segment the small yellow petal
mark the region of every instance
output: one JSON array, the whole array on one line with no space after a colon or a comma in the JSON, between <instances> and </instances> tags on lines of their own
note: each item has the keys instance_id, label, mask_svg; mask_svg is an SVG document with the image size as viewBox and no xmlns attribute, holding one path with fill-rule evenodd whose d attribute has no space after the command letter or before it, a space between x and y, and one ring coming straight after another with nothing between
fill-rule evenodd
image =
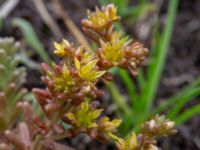
<instances>
[{"instance_id":1,"label":"small yellow petal","mask_svg":"<svg viewBox=\"0 0 200 150\"><path fill-rule=\"evenodd\" d=\"M70 45L69 40L68 42L65 38L64 40L63 38L62 43L65 47L70 47Z\"/></svg>"},{"instance_id":2,"label":"small yellow petal","mask_svg":"<svg viewBox=\"0 0 200 150\"><path fill-rule=\"evenodd\" d=\"M129 147L134 150L135 149L136 149L138 145L137 138L137 134L136 136L135 132L132 132L130 136L128 137L127 142L128 147Z\"/></svg>"},{"instance_id":3,"label":"small yellow petal","mask_svg":"<svg viewBox=\"0 0 200 150\"><path fill-rule=\"evenodd\" d=\"M112 122L115 127L118 127L122 122L122 120L120 119L116 119L112 120Z\"/></svg>"},{"instance_id":4,"label":"small yellow petal","mask_svg":"<svg viewBox=\"0 0 200 150\"><path fill-rule=\"evenodd\" d=\"M89 110L89 103L88 102L84 102L82 103L81 104L81 111L86 112Z\"/></svg>"},{"instance_id":5,"label":"small yellow petal","mask_svg":"<svg viewBox=\"0 0 200 150\"><path fill-rule=\"evenodd\" d=\"M68 113L65 115L68 119L73 120L75 120L75 115L74 114L70 112L71 113Z\"/></svg>"},{"instance_id":6,"label":"small yellow petal","mask_svg":"<svg viewBox=\"0 0 200 150\"><path fill-rule=\"evenodd\" d=\"M90 114L93 119L95 119L99 117L103 110L104 109L99 109L92 111Z\"/></svg>"},{"instance_id":7,"label":"small yellow petal","mask_svg":"<svg viewBox=\"0 0 200 150\"><path fill-rule=\"evenodd\" d=\"M95 123L90 123L88 126L88 128L92 128L97 127L97 124Z\"/></svg>"},{"instance_id":8,"label":"small yellow petal","mask_svg":"<svg viewBox=\"0 0 200 150\"><path fill-rule=\"evenodd\" d=\"M62 49L62 45L56 42L54 42L54 46L56 49L57 50L61 50Z\"/></svg>"},{"instance_id":9,"label":"small yellow petal","mask_svg":"<svg viewBox=\"0 0 200 150\"><path fill-rule=\"evenodd\" d=\"M99 78L100 77L104 74L105 74L106 71L97 71L99 72L95 72L95 78Z\"/></svg>"},{"instance_id":10,"label":"small yellow petal","mask_svg":"<svg viewBox=\"0 0 200 150\"><path fill-rule=\"evenodd\" d=\"M78 71L79 69L80 71L80 62L75 56L74 61L75 65Z\"/></svg>"}]
</instances>

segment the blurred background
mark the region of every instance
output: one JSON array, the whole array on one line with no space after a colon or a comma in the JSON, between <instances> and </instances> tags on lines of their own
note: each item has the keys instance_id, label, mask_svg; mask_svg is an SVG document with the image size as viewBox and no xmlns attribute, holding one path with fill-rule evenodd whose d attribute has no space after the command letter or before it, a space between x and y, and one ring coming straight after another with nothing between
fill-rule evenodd
<instances>
[{"instance_id":1,"label":"blurred background","mask_svg":"<svg viewBox=\"0 0 200 150\"><path fill-rule=\"evenodd\" d=\"M162 64L160 67L160 73L154 78L160 82L154 84L154 90L152 98L152 105L158 105L170 97L177 94L181 90L197 80L200 75L200 0L166 0L59 0L0 0L0 37L12 37L21 42L22 55L21 58L23 62L21 65L26 65L28 73L27 76L27 81L24 86L30 90L34 87L45 87L40 80L41 73L38 69L39 63L51 59L57 61L53 54L53 41L60 41L63 37L78 45L77 39L82 31L80 21L87 16L87 9L94 10L95 6L99 6L114 2L118 8L119 14L122 17L121 24L116 24L116 28L126 33L135 40L137 40L144 44L151 52L156 46L158 51L163 51L159 58L155 57L157 65ZM184 116L190 115L182 120L180 119L183 115L178 119L178 131L177 135L159 141L159 144L162 149L179 150L196 150L200 149L200 118L199 113L200 109L199 104L200 97L199 96L200 92L197 92L178 106L180 110L179 114L182 114L195 106L195 114L193 110L188 114L184 114ZM67 138L66 142L79 150L87 149L98 149L103 150L108 149L112 149L112 145L101 144L93 141L86 137L81 137L72 141ZM112 98L107 91L103 99L103 105L108 106L107 113L112 116L117 109L115 102L112 101ZM116 75L115 79L123 97L127 97L131 94L124 88L123 80ZM144 76L147 72L149 62L155 59L151 54L148 62L143 71ZM141 83L131 77L133 85L136 84L136 93L139 91L137 86ZM130 130L122 129L122 135ZM167 108L172 110L172 105ZM181 95L186 92L182 91ZM83 37L87 40L87 37Z\"/></svg>"}]
</instances>

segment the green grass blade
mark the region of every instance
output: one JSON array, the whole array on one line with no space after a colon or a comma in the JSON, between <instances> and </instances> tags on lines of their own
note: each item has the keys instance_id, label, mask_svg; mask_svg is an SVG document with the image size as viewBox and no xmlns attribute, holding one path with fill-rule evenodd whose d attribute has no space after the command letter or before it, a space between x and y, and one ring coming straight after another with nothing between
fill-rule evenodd
<instances>
[{"instance_id":1,"label":"green grass blade","mask_svg":"<svg viewBox=\"0 0 200 150\"><path fill-rule=\"evenodd\" d=\"M176 124L179 125L183 123L188 120L195 115L196 115L200 113L200 104L196 105L188 109L184 112L179 115L175 120Z\"/></svg>"},{"instance_id":2,"label":"green grass blade","mask_svg":"<svg viewBox=\"0 0 200 150\"><path fill-rule=\"evenodd\" d=\"M26 54L21 52L21 53L17 55L17 56L21 62L29 68L34 69L39 71L40 70L40 66L39 63L37 63L29 58Z\"/></svg>"},{"instance_id":3,"label":"green grass blade","mask_svg":"<svg viewBox=\"0 0 200 150\"><path fill-rule=\"evenodd\" d=\"M138 81L139 87L140 88L140 92L142 92L146 85L146 80L144 75L144 70L143 69L141 69L138 71L137 81ZM141 94L142 94L142 93Z\"/></svg>"},{"instance_id":4,"label":"green grass blade","mask_svg":"<svg viewBox=\"0 0 200 150\"><path fill-rule=\"evenodd\" d=\"M24 36L26 41L37 53L41 58L44 61L49 64L50 62L50 61L49 57L47 53L44 49L42 44L38 38L31 24L27 21L23 19L19 18L17 18L13 19L13 22L12 22L14 26L19 27L22 32Z\"/></svg>"},{"instance_id":5,"label":"green grass blade","mask_svg":"<svg viewBox=\"0 0 200 150\"><path fill-rule=\"evenodd\" d=\"M114 101L119 109L121 109L124 114L128 116L131 114L131 111L128 105L124 99L121 95L119 91L119 90L115 84L116 83L110 82L108 83L107 81L106 86L107 88L111 93L113 101Z\"/></svg>"},{"instance_id":6,"label":"green grass blade","mask_svg":"<svg viewBox=\"0 0 200 150\"><path fill-rule=\"evenodd\" d=\"M113 74L117 74L119 70L117 67L112 67L114 68L111 68L108 72Z\"/></svg>"},{"instance_id":7,"label":"green grass blade","mask_svg":"<svg viewBox=\"0 0 200 150\"><path fill-rule=\"evenodd\" d=\"M149 58L149 63L154 62L152 61L156 61L153 59L156 59L158 54L157 54L159 51L159 46L158 42L159 44L161 39L161 33L160 35L159 28L158 17L157 15L154 19L154 24L152 40L152 47L151 52L149 57L150 59ZM140 73L142 72L139 72L138 79L140 94L140 100L138 104L138 110L139 110L143 111L138 114L142 116L143 116L144 111L143 110L145 109L146 105L145 101L143 99L144 95L148 92L148 82L146 76L145 79L141 76L145 76ZM147 70L150 71L150 69ZM138 117L141 118L143 117Z\"/></svg>"},{"instance_id":8,"label":"green grass blade","mask_svg":"<svg viewBox=\"0 0 200 150\"><path fill-rule=\"evenodd\" d=\"M131 128L134 123L135 119L133 117L133 113L123 97L120 93L119 90L115 84L116 83L110 82L106 82L106 86L107 88L110 92L112 96L112 99L115 103L119 109L122 113L121 113L123 118L125 118L126 122L123 123L123 127L122 128L124 129L121 129L125 132L129 129ZM120 111L117 112L119 115ZM123 136L125 134L124 132Z\"/></svg>"},{"instance_id":9,"label":"green grass blade","mask_svg":"<svg viewBox=\"0 0 200 150\"><path fill-rule=\"evenodd\" d=\"M164 102L158 106L154 112L156 114L166 110L168 108L174 105L177 101L183 97L184 97L192 90L200 85L200 78L199 78L194 81L188 86L184 88L175 95L172 97L168 99Z\"/></svg>"},{"instance_id":10,"label":"green grass blade","mask_svg":"<svg viewBox=\"0 0 200 150\"><path fill-rule=\"evenodd\" d=\"M175 105L172 110L171 108L167 115L168 118L173 120L175 116L179 113L185 104L191 100L199 95L200 95L200 88L197 88L193 90L188 93L188 95L185 95L187 96L181 98Z\"/></svg>"},{"instance_id":11,"label":"green grass blade","mask_svg":"<svg viewBox=\"0 0 200 150\"><path fill-rule=\"evenodd\" d=\"M136 19L140 16L146 15L149 11L152 11L156 9L155 5L151 3L146 3L144 4L140 4L136 6L130 7L127 9L126 7L122 12L122 13L124 16L128 16L133 17L129 19L134 20L136 17Z\"/></svg>"},{"instance_id":12,"label":"green grass blade","mask_svg":"<svg viewBox=\"0 0 200 150\"><path fill-rule=\"evenodd\" d=\"M142 99L146 106L145 110L142 111L145 111L145 116L148 115L149 112L152 106L160 80L161 76L164 66L167 54L167 52L171 38L172 33L173 29L174 22L175 20L176 12L178 4L178 0L170 0L169 3L168 7L167 18L165 28L163 33L161 42L160 43L156 43L160 45L158 56L151 65L150 68L150 72L148 72L148 85L145 91L147 92L143 94L143 98Z\"/></svg>"},{"instance_id":13,"label":"green grass blade","mask_svg":"<svg viewBox=\"0 0 200 150\"><path fill-rule=\"evenodd\" d=\"M124 84L125 85L127 90L130 97L131 102L133 110L135 110L137 105L136 104L136 100L138 100L138 96L136 92L135 85L134 87L133 82L130 76L127 71L126 71L122 69L116 68L114 68L111 70L108 71L111 72L113 74L118 74L122 80Z\"/></svg>"},{"instance_id":14,"label":"green grass blade","mask_svg":"<svg viewBox=\"0 0 200 150\"><path fill-rule=\"evenodd\" d=\"M132 78L130 76L127 71L120 69L119 69L118 73L125 85L128 92L128 94L130 97L132 107L132 111L134 111L137 107L137 103L136 105L138 98L138 94L137 96L136 90L133 84Z\"/></svg>"},{"instance_id":15,"label":"green grass blade","mask_svg":"<svg viewBox=\"0 0 200 150\"><path fill-rule=\"evenodd\" d=\"M148 2L148 0L138 0L139 3L143 4Z\"/></svg>"},{"instance_id":16,"label":"green grass blade","mask_svg":"<svg viewBox=\"0 0 200 150\"><path fill-rule=\"evenodd\" d=\"M2 30L3 24L3 18L0 17L0 32Z\"/></svg>"},{"instance_id":17,"label":"green grass blade","mask_svg":"<svg viewBox=\"0 0 200 150\"><path fill-rule=\"evenodd\" d=\"M127 8L130 0L112 0L113 3L120 7Z\"/></svg>"},{"instance_id":18,"label":"green grass blade","mask_svg":"<svg viewBox=\"0 0 200 150\"><path fill-rule=\"evenodd\" d=\"M100 5L105 5L109 3L108 0L99 0Z\"/></svg>"},{"instance_id":19,"label":"green grass blade","mask_svg":"<svg viewBox=\"0 0 200 150\"><path fill-rule=\"evenodd\" d=\"M159 30L159 18L158 14L157 14L154 19L154 24L152 36L152 41L151 43L152 45L149 58L150 58L150 63L149 61L150 66L148 67L152 66L151 63L152 62L156 61L153 59L156 59L158 56L160 48L160 44L158 43L161 43L162 36Z\"/></svg>"}]
</instances>

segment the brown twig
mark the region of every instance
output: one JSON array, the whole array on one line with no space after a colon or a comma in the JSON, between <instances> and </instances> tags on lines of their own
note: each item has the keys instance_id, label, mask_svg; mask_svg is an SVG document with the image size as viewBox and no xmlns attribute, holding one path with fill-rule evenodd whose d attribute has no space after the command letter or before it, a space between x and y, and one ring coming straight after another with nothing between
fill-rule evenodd
<instances>
[{"instance_id":1,"label":"brown twig","mask_svg":"<svg viewBox=\"0 0 200 150\"><path fill-rule=\"evenodd\" d=\"M17 5L18 4L20 0L9 0L5 2L2 6L1 8L0 6L0 18L6 18Z\"/></svg>"},{"instance_id":2,"label":"brown twig","mask_svg":"<svg viewBox=\"0 0 200 150\"><path fill-rule=\"evenodd\" d=\"M54 7L59 16L62 18L65 24L70 31L81 45L82 45L89 50L91 50L90 44L88 42L82 33L70 18L67 13L65 10L64 12L64 10L59 1L60 0L52 0L52 1L54 5Z\"/></svg>"},{"instance_id":3,"label":"brown twig","mask_svg":"<svg viewBox=\"0 0 200 150\"><path fill-rule=\"evenodd\" d=\"M56 37L58 38L62 36L63 36L61 30L60 30L58 25L57 24L48 12L48 11L45 6L43 0L32 0L34 3L39 13L44 21L51 30Z\"/></svg>"}]
</instances>

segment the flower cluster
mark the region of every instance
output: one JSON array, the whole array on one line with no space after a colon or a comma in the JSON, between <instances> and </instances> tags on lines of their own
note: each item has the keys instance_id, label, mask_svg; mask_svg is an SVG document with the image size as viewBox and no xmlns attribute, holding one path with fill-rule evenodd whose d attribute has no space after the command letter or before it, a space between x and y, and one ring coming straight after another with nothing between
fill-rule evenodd
<instances>
[{"instance_id":1,"label":"flower cluster","mask_svg":"<svg viewBox=\"0 0 200 150\"><path fill-rule=\"evenodd\" d=\"M112 23L119 20L120 18L121 17L117 16L117 8L113 5L111 4L105 7L104 5L101 10L97 7L96 6L96 11L94 12L90 12L88 9L88 15L87 13L88 19L86 19L82 20L82 24L87 27L92 29L94 28L98 30L106 29L107 28L112 25Z\"/></svg>"},{"instance_id":2,"label":"flower cluster","mask_svg":"<svg viewBox=\"0 0 200 150\"><path fill-rule=\"evenodd\" d=\"M108 117L101 118L101 114L104 109L98 109L96 105L94 100L90 102L85 99L95 99L97 97L102 96L103 92L96 87L96 83L101 80L106 80L107 71L99 65L99 59L95 52L91 52L87 50L82 46L75 48L73 44L68 42L67 40L64 40L60 43L54 43L55 49L54 53L58 56L62 58L61 62L58 64L52 63L51 67L46 64L42 64L42 69L44 73L42 80L48 87L45 89L34 88L33 91L36 97L36 98L47 118L54 122L58 122L60 119L64 122L72 126L68 131L68 136L75 136L81 133L86 133L92 137L100 140L104 140L108 138L108 132L116 132L115 128L119 126L122 120L115 119L111 121Z\"/></svg>"},{"instance_id":3,"label":"flower cluster","mask_svg":"<svg viewBox=\"0 0 200 150\"><path fill-rule=\"evenodd\" d=\"M70 112L65 115L67 119L69 119L72 125L76 126L80 128L84 128L82 129L87 128L85 129L90 128L97 127L96 119L98 118L102 111L102 109L96 109L94 110L90 107L88 102L82 102L80 106L80 109L79 107L77 111L76 109L74 113Z\"/></svg>"},{"instance_id":4,"label":"flower cluster","mask_svg":"<svg viewBox=\"0 0 200 150\"><path fill-rule=\"evenodd\" d=\"M125 140L116 136L112 134L110 134L110 136L115 142L116 140L116 144L119 149L120 150L156 150L160 149L156 146L156 139L163 136L167 136L173 134L177 132L174 128L175 127L175 123L165 118L165 116L159 116L157 115L149 121L147 121L141 126L142 130L140 134L136 135L135 131L134 133L133 131Z\"/></svg>"},{"instance_id":5,"label":"flower cluster","mask_svg":"<svg viewBox=\"0 0 200 150\"><path fill-rule=\"evenodd\" d=\"M69 97L68 99L71 99L73 102L73 97L76 97L77 93L79 95L83 95L84 98L84 96L89 94L89 95L94 97L98 96L99 91L98 90L95 86L95 85L101 76L105 74L105 71L100 69L98 65L97 65L99 60L98 59L95 55L94 53L90 52L83 47L81 46L76 49L73 46L73 44L71 44L66 40L64 40L60 43L54 43L55 49L54 53L58 56L62 57L64 59L58 64L54 64L50 67L45 64L42 65L42 69L47 74L41 79L48 85L49 89L51 89L55 92L59 93L63 93Z\"/></svg>"},{"instance_id":6,"label":"flower cluster","mask_svg":"<svg viewBox=\"0 0 200 150\"><path fill-rule=\"evenodd\" d=\"M123 35L120 31L115 31L113 24L115 22L119 20L120 18L117 14L117 8L112 4L111 4L106 7L102 7L102 10L96 9L96 11L92 13L89 12L88 17L87 19L82 20L83 29L86 34L93 40L97 42L99 44L99 48L97 50L97 55L99 59L99 64L102 68L107 69L108 69L114 66L121 67L127 69L134 75L137 73L137 68L142 66L145 62L148 53L147 49L143 47L143 45L138 42L132 40Z\"/></svg>"},{"instance_id":7,"label":"flower cluster","mask_svg":"<svg viewBox=\"0 0 200 150\"><path fill-rule=\"evenodd\" d=\"M157 115L149 121L145 122L142 126L141 129L142 130L140 136L139 134L139 139L143 149L152 150L156 150L159 148L156 145L156 139L161 137L171 135L177 132L175 128L174 130L175 124L175 122L171 121L170 120L165 118L165 116L161 116Z\"/></svg>"},{"instance_id":8,"label":"flower cluster","mask_svg":"<svg viewBox=\"0 0 200 150\"><path fill-rule=\"evenodd\" d=\"M93 40L97 43L97 50L91 51L82 46L77 47L72 43L64 39L60 43L54 42L54 54L62 59L58 64L54 62L50 65L43 63L42 66L43 75L41 79L46 85L46 89L35 88L32 90L42 110L43 115L38 116L33 112L29 103L20 101L19 105L14 105L17 99L24 95L15 90L16 85L5 83L10 86L4 93L0 93L0 102L6 105L5 96L13 96L12 92L18 92L22 95L17 95L11 103L12 107L5 111L8 112L16 106L23 110L23 121L13 130L0 122L0 131L3 130L6 142L0 140L0 149L13 149L7 142L13 144L15 149L25 150L30 149L34 150L47 149L63 150L70 149L53 142L66 137L74 137L80 134L84 133L97 140L104 142L110 140L114 141L120 150L148 150L157 148L155 138L174 133L174 123L166 119L162 116L157 116L151 120L143 124L141 133L137 135L133 131L125 140L117 136L117 127L122 123L121 119L111 119L103 114L103 109L99 108L99 102L95 99L102 96L103 92L97 88L97 83L101 81L112 80L112 75L108 71L113 67L120 67L128 70L135 76L139 67L143 66L149 51L140 43L129 39L120 32L116 31L113 23L121 19L117 14L117 8L111 4L101 9L97 8L95 12L88 12L88 18L82 20L83 31ZM10 81L15 81L21 85L22 78L16 78L19 72L15 72L15 77L7 79ZM2 58L8 54L3 51L3 53L0 46L0 57ZM4 71L5 67L0 64L0 71ZM0 120L4 119L0 109ZM1 90L4 89L4 84L2 84ZM10 63L15 67L16 63ZM65 125L70 125L67 129ZM11 58L12 61L16 60ZM51 145L49 149L49 144Z\"/></svg>"},{"instance_id":9,"label":"flower cluster","mask_svg":"<svg viewBox=\"0 0 200 150\"><path fill-rule=\"evenodd\" d=\"M155 146L155 137L166 135L173 132L174 124L168 120L158 116L149 122L147 122L143 125L141 134L137 135L133 132L125 139L116 136L117 128L121 123L121 119L116 119L110 120L110 118L102 115L103 110L98 107L99 102L95 101L97 97L102 96L103 92L99 90L96 85L99 81L110 80L110 74L108 71L113 67L120 67L128 70L134 75L136 75L138 67L144 65L148 52L148 51L143 45L128 38L121 33L115 30L113 23L119 20L121 18L117 14L117 8L111 4L101 9L97 8L95 12L88 11L88 18L82 20L83 31L93 40L97 43L98 49L91 51L82 46L77 47L72 43L64 39L59 43L55 42L54 45L55 49L54 54L62 59L58 64L52 63L52 65L42 64L43 75L42 80L48 87L45 89L34 88L33 91L39 103L46 115L48 119L55 123L61 120L62 123L71 125L71 127L66 130L68 137L73 137L79 134L84 133L100 141L114 140L117 146L121 150L128 150L147 149L145 148Z\"/></svg>"},{"instance_id":10,"label":"flower cluster","mask_svg":"<svg viewBox=\"0 0 200 150\"><path fill-rule=\"evenodd\" d=\"M142 126L142 133L150 138L155 137L155 135L158 137L162 136L166 136L172 134L173 134L177 131L173 129L175 125L175 122L171 121L170 120L165 118L165 116L160 116L156 115L154 118L149 121L145 122Z\"/></svg>"}]
</instances>

